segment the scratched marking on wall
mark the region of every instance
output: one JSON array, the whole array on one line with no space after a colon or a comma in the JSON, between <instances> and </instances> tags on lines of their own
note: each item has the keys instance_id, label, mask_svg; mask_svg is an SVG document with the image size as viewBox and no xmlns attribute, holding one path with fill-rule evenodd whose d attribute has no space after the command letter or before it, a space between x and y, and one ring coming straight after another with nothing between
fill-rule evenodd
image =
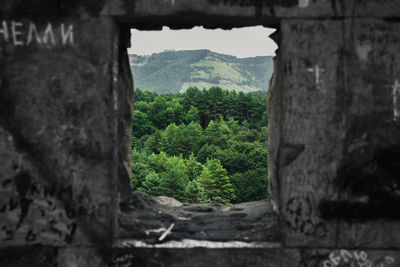
<instances>
[{"instance_id":1,"label":"scratched marking on wall","mask_svg":"<svg viewBox=\"0 0 400 267\"><path fill-rule=\"evenodd\" d=\"M74 25L61 23L57 25L51 24L53 23L48 23L42 27L38 27L35 23L31 22L12 21L8 21L2 20L0 27L0 41L3 41L7 43L10 43L16 46L29 46L34 44L46 46L54 46L58 44L66 45L74 43Z\"/></svg>"},{"instance_id":2,"label":"scratched marking on wall","mask_svg":"<svg viewBox=\"0 0 400 267\"><path fill-rule=\"evenodd\" d=\"M394 266L395 260L392 256L386 255L376 260L370 259L368 255L365 251L358 251L340 250L338 251L334 251L329 254L329 259L325 260L322 266L325 267L349 266L360 267L383 267Z\"/></svg>"},{"instance_id":3,"label":"scratched marking on wall","mask_svg":"<svg viewBox=\"0 0 400 267\"><path fill-rule=\"evenodd\" d=\"M294 231L303 233L306 235L315 235L321 237L326 237L328 231L325 226L314 211L312 202L311 197L307 196L303 197L296 197L290 198L287 202L285 206L286 220L286 225Z\"/></svg>"},{"instance_id":4,"label":"scratched marking on wall","mask_svg":"<svg viewBox=\"0 0 400 267\"><path fill-rule=\"evenodd\" d=\"M318 90L320 89L321 79L321 74L325 72L325 69L321 68L319 64L318 64L313 68L308 68L307 71L313 73L315 73L315 83Z\"/></svg>"},{"instance_id":5,"label":"scratched marking on wall","mask_svg":"<svg viewBox=\"0 0 400 267\"><path fill-rule=\"evenodd\" d=\"M309 4L310 0L299 0L299 7L301 8L305 8L309 6Z\"/></svg>"},{"instance_id":6,"label":"scratched marking on wall","mask_svg":"<svg viewBox=\"0 0 400 267\"><path fill-rule=\"evenodd\" d=\"M65 209L60 208L59 200L71 201L73 192L71 186L60 188L53 184L49 186L37 182L31 181L25 185L22 193L17 183L11 179L1 180L0 189L4 196L0 199L0 243L16 240L24 240L29 243L45 239L52 242L58 240L61 242L71 243L77 227L75 220L75 211L69 208ZM18 194L12 193L16 186Z\"/></svg>"},{"instance_id":7,"label":"scratched marking on wall","mask_svg":"<svg viewBox=\"0 0 400 267\"><path fill-rule=\"evenodd\" d=\"M394 84L392 88L394 90L392 91L393 97L393 117L394 121L397 121L399 119L400 115L400 105L399 101L400 93L400 84L398 80L396 79Z\"/></svg>"}]
</instances>

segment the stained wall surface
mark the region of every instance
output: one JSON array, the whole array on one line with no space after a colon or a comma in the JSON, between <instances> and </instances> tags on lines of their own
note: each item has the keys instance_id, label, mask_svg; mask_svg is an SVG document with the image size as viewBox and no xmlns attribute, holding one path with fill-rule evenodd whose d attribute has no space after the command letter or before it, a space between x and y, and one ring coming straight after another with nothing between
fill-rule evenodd
<instances>
[{"instance_id":1,"label":"stained wall surface","mask_svg":"<svg viewBox=\"0 0 400 267\"><path fill-rule=\"evenodd\" d=\"M0 242L1 246L32 244L53 245L91 244L95 240L111 243L115 226L114 217L109 215L115 214L115 166L114 147L117 141L116 135L115 100L112 88L113 36L115 29L111 20L104 18L94 18L89 21L72 18L48 18L42 17L37 19L17 18L2 20L1 45L1 88L0 92L1 110L1 176L0 180L1 186Z\"/></svg>"},{"instance_id":2,"label":"stained wall surface","mask_svg":"<svg viewBox=\"0 0 400 267\"><path fill-rule=\"evenodd\" d=\"M6 1L0 4L0 169L0 266L59 266L240 266L396 266L400 264L399 208L400 188L400 117L399 28L400 1L343 0L180 0L26 1ZM160 29L164 24L178 29L201 25L209 28L263 25L279 28L275 38L279 46L273 85L269 95L270 133L269 173L280 224L278 246L253 249L154 249L124 248L113 246L118 240L118 204L129 199L129 142L133 85L126 67L126 37L131 26L143 29Z\"/></svg>"}]
</instances>

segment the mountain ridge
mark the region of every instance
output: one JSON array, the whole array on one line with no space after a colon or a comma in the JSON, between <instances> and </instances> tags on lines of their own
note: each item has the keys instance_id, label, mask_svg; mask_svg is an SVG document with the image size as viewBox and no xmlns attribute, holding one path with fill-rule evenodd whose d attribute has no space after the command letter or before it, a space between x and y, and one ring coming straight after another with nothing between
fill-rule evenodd
<instances>
[{"instance_id":1,"label":"mountain ridge","mask_svg":"<svg viewBox=\"0 0 400 267\"><path fill-rule=\"evenodd\" d=\"M230 90L248 92L263 91L267 91L270 79L273 69L273 56L262 56L243 58L238 58L234 56L217 53L206 49L192 50L166 51L149 55L139 55L129 54L129 60L135 83L135 88L146 90L162 94L184 92L187 88L195 86L201 89L216 86L226 90Z\"/></svg>"}]
</instances>

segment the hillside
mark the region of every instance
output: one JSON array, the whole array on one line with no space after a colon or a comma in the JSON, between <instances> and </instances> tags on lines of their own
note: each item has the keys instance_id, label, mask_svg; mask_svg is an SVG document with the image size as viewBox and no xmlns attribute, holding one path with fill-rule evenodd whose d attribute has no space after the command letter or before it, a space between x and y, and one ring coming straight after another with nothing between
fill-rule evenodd
<instances>
[{"instance_id":1,"label":"hillside","mask_svg":"<svg viewBox=\"0 0 400 267\"><path fill-rule=\"evenodd\" d=\"M129 55L131 68L134 76L135 87L143 90L147 90L161 94L183 92L189 87L195 86L201 89L216 86L223 88L221 89L247 92L260 91L267 91L269 80L272 74L273 68L272 57L268 56L247 58L237 58L233 56L220 54L206 50L188 50L184 51L168 51L147 56Z\"/></svg>"}]
</instances>

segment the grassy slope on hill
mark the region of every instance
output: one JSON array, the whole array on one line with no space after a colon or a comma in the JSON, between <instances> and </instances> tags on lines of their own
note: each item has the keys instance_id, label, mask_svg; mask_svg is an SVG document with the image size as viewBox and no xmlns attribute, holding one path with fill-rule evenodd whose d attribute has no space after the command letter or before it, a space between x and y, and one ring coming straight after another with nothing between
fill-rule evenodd
<instances>
[{"instance_id":1,"label":"grassy slope on hill","mask_svg":"<svg viewBox=\"0 0 400 267\"><path fill-rule=\"evenodd\" d=\"M161 94L183 92L190 86L195 86L199 88L209 88L213 86L217 86L227 90L231 90L247 92L260 91L267 91L269 80L272 74L273 69L272 56L245 58L237 58L232 56L215 53L208 50L187 50L185 51L170 51L154 54L150 56L144 56L130 55L130 61L135 83L135 88L152 91Z\"/></svg>"}]
</instances>

